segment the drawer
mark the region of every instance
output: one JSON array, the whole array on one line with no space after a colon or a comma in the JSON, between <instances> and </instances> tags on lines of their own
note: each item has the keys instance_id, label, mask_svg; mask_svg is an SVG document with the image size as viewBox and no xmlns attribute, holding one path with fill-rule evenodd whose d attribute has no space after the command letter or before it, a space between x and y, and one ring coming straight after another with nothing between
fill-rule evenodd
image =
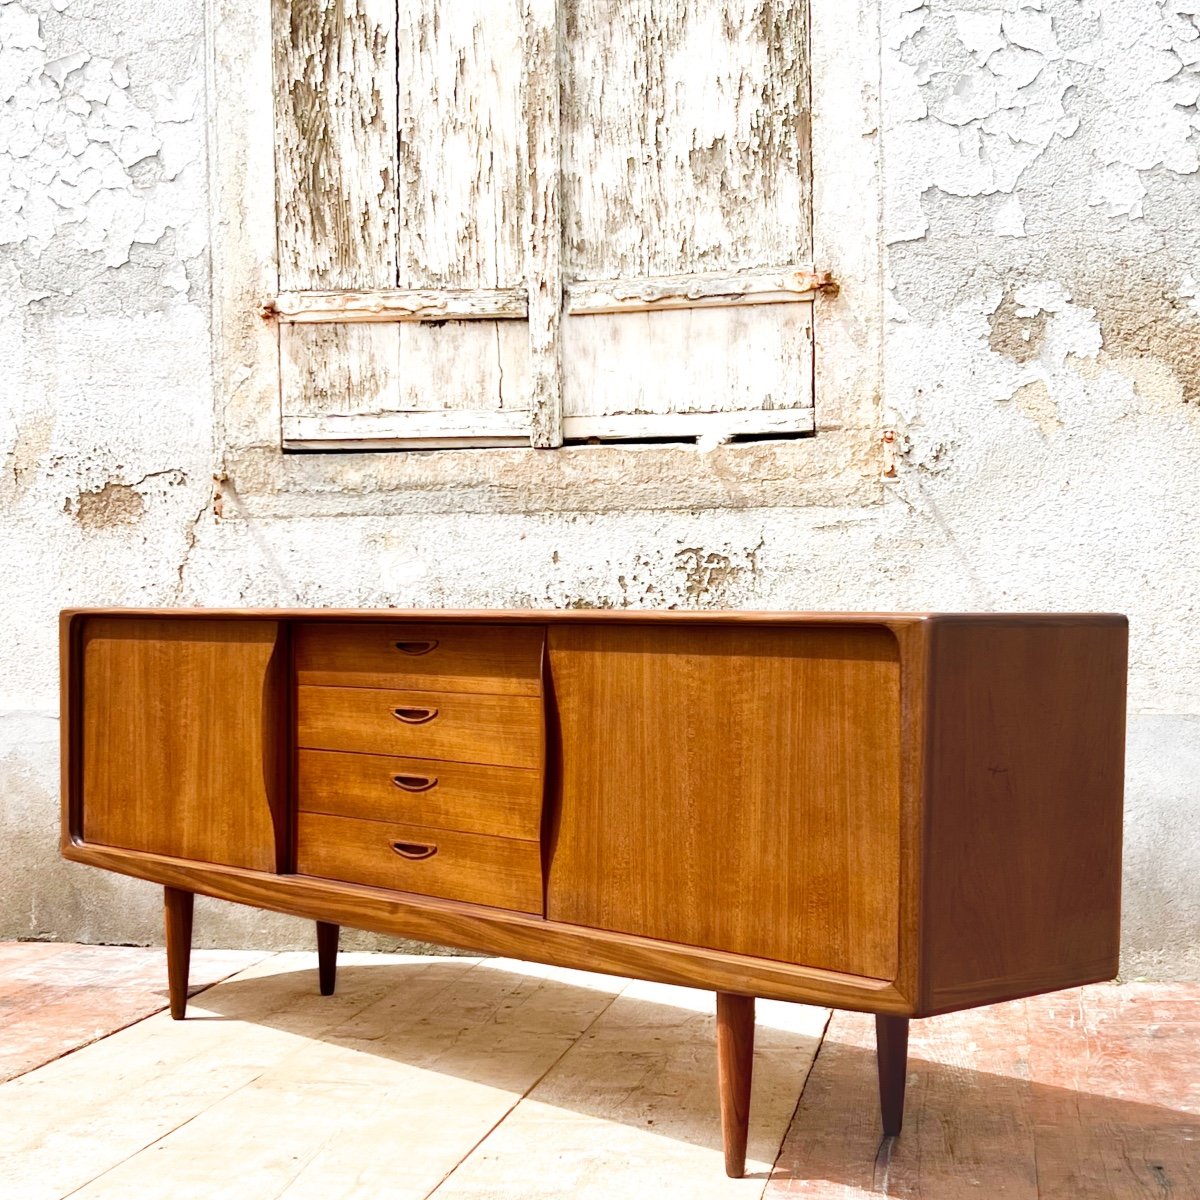
<instances>
[{"instance_id":1,"label":"drawer","mask_svg":"<svg viewBox=\"0 0 1200 1200\"><path fill-rule=\"evenodd\" d=\"M297 869L300 874L539 914L543 911L540 843L433 829L421 826L301 812L297 820Z\"/></svg>"},{"instance_id":2,"label":"drawer","mask_svg":"<svg viewBox=\"0 0 1200 1200\"><path fill-rule=\"evenodd\" d=\"M541 699L461 693L410 692L360 688L299 687L297 703L297 738L299 747L540 769L543 762L544 722Z\"/></svg>"},{"instance_id":3,"label":"drawer","mask_svg":"<svg viewBox=\"0 0 1200 1200\"><path fill-rule=\"evenodd\" d=\"M398 821L432 827L537 841L540 837L542 805L542 772L535 770L444 761L315 750L300 750L297 765L297 797L300 810L364 819Z\"/></svg>"},{"instance_id":4,"label":"drawer","mask_svg":"<svg viewBox=\"0 0 1200 1200\"><path fill-rule=\"evenodd\" d=\"M541 667L544 630L539 626L523 626L448 624L356 623L299 623L293 628L294 673L298 684L536 696L541 694Z\"/></svg>"}]
</instances>

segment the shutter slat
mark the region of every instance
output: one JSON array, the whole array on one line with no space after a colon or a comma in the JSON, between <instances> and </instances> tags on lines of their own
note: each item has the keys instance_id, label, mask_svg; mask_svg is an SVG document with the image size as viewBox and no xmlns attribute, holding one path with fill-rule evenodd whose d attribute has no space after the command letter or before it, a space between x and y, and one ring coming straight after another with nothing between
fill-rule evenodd
<instances>
[{"instance_id":1,"label":"shutter slat","mask_svg":"<svg viewBox=\"0 0 1200 1200\"><path fill-rule=\"evenodd\" d=\"M397 264L395 29L395 0L273 0L273 28L277 140L277 192L280 286L283 291L395 288ZM318 330L285 325L279 326L282 416L349 411L385 403L398 387L399 333L397 326L331 325Z\"/></svg>"},{"instance_id":2,"label":"shutter slat","mask_svg":"<svg viewBox=\"0 0 1200 1200\"><path fill-rule=\"evenodd\" d=\"M637 440L664 438L677 440L708 439L717 442L748 434L773 434L787 436L810 433L815 429L812 410L788 409L786 410L744 413L718 412L655 414L623 414L599 417L568 417L564 419L564 436L566 441L585 441L596 439L604 441Z\"/></svg>"},{"instance_id":3,"label":"shutter slat","mask_svg":"<svg viewBox=\"0 0 1200 1200\"><path fill-rule=\"evenodd\" d=\"M812 261L807 0L773 0L733 5L721 0L566 0L564 63L564 202L570 279L604 279L740 269Z\"/></svg>"},{"instance_id":4,"label":"shutter slat","mask_svg":"<svg viewBox=\"0 0 1200 1200\"><path fill-rule=\"evenodd\" d=\"M486 413L438 410L345 415L335 414L286 418L283 425L283 445L289 449L323 448L327 449L426 448L431 444L478 445L500 445L511 446L528 444L528 412Z\"/></svg>"},{"instance_id":5,"label":"shutter slat","mask_svg":"<svg viewBox=\"0 0 1200 1200\"><path fill-rule=\"evenodd\" d=\"M829 274L790 267L725 274L688 274L664 277L600 281L576 281L567 286L566 312L577 315L770 304L811 302L819 290L833 287Z\"/></svg>"},{"instance_id":6,"label":"shutter slat","mask_svg":"<svg viewBox=\"0 0 1200 1200\"><path fill-rule=\"evenodd\" d=\"M562 405L561 324L563 299L561 195L560 44L558 22L558 0L523 0L524 34L524 117L529 147L525 226L528 255L529 297L529 338L531 369L532 444L550 448L562 444Z\"/></svg>"},{"instance_id":7,"label":"shutter slat","mask_svg":"<svg viewBox=\"0 0 1200 1200\"><path fill-rule=\"evenodd\" d=\"M525 233L526 146L521 91L524 28L519 0L275 0L275 39L280 112L280 214L282 255L281 292L267 310L280 320L284 444L353 444L357 426L365 445L468 438L472 420L483 444L494 444L493 424L522 422L528 438L530 388ZM298 421L307 434L294 439Z\"/></svg>"},{"instance_id":8,"label":"shutter slat","mask_svg":"<svg viewBox=\"0 0 1200 1200\"><path fill-rule=\"evenodd\" d=\"M277 140L277 185L280 285L282 291L330 288L391 288L396 286L396 185L395 0L273 0L273 29Z\"/></svg>"},{"instance_id":9,"label":"shutter slat","mask_svg":"<svg viewBox=\"0 0 1200 1200\"><path fill-rule=\"evenodd\" d=\"M812 295L820 280L812 270L807 0L766 0L754 5L730 5L719 0L568 0L565 11L563 143L567 314L562 327L564 430L590 429L586 436L635 436L594 430L636 429L636 436L678 436L697 422L675 419L685 415L740 413L728 436L812 429ZM780 410L809 415L779 419Z\"/></svg>"},{"instance_id":10,"label":"shutter slat","mask_svg":"<svg viewBox=\"0 0 1200 1200\"><path fill-rule=\"evenodd\" d=\"M566 389L564 418L714 412L743 413L795 410L811 413L812 347L811 303L716 308L711 307L568 317L562 330ZM764 415L763 432L777 429ZM738 433L756 432L743 421Z\"/></svg>"}]
</instances>

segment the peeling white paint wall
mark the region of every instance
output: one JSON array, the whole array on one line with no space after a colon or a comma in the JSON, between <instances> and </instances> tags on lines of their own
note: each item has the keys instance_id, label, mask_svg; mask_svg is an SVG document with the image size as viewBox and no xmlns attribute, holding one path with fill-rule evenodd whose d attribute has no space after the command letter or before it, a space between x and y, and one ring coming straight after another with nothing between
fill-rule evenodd
<instances>
[{"instance_id":1,"label":"peeling white paint wall","mask_svg":"<svg viewBox=\"0 0 1200 1200\"><path fill-rule=\"evenodd\" d=\"M1125 972L1168 977L1200 974L1200 778L1194 769L1200 720L1200 639L1195 632L1200 506L1200 0L883 0L882 235L888 291L881 423L897 430L898 478L863 501L790 507L680 506L679 462L639 473L636 506L615 486L588 511L564 512L548 492L544 511L513 511L464 488L460 512L445 503L399 505L376 493L372 467L340 459L340 490L275 493L234 473L213 505L211 477L226 462L215 431L211 367L204 43L201 0L162 6L146 0L0 0L0 580L0 837L9 851L0 881L0 935L153 940L160 922L155 888L57 861L56 609L78 603L1121 610L1132 617ZM202 909L199 940L307 945L307 925L216 904ZM603 478L601 448L578 469Z\"/></svg>"}]
</instances>

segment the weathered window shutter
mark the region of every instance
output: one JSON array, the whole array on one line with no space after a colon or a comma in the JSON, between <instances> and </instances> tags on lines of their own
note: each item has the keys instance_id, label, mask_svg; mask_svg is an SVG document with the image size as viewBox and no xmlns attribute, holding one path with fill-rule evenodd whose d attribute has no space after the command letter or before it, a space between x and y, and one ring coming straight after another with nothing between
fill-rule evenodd
<instances>
[{"instance_id":1,"label":"weathered window shutter","mask_svg":"<svg viewBox=\"0 0 1200 1200\"><path fill-rule=\"evenodd\" d=\"M703 0L274 0L280 289L272 307L279 318L284 446L312 448L513 444L558 445L562 440L796 433L812 430L812 285L808 131L807 0L736 4Z\"/></svg>"},{"instance_id":2,"label":"weathered window shutter","mask_svg":"<svg viewBox=\"0 0 1200 1200\"><path fill-rule=\"evenodd\" d=\"M812 283L807 0L731 3L715 0L572 0L566 6L564 94L564 197L567 291L564 324L564 435L569 438L629 438L807 432L812 429Z\"/></svg>"},{"instance_id":3,"label":"weathered window shutter","mask_svg":"<svg viewBox=\"0 0 1200 1200\"><path fill-rule=\"evenodd\" d=\"M533 271L525 200L531 180L526 115L525 21L520 4L491 0L289 0L275 0L274 31L278 117L278 196L281 294L274 303L281 327L283 442L288 446L529 444L532 417L527 278Z\"/></svg>"}]
</instances>

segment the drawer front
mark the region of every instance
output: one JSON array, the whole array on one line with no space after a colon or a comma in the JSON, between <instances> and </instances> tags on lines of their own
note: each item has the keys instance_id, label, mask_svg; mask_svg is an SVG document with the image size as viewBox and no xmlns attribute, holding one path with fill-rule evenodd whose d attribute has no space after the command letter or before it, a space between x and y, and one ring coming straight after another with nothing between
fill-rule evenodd
<instances>
[{"instance_id":1,"label":"drawer front","mask_svg":"<svg viewBox=\"0 0 1200 1200\"><path fill-rule=\"evenodd\" d=\"M299 747L540 769L543 761L544 721L541 699L461 693L413 692L359 688L299 687L297 705L297 735Z\"/></svg>"},{"instance_id":2,"label":"drawer front","mask_svg":"<svg viewBox=\"0 0 1200 1200\"><path fill-rule=\"evenodd\" d=\"M489 625L357 623L301 623L294 626L293 645L295 678L300 685L464 692L534 696L541 695L541 666L544 631L542 627Z\"/></svg>"},{"instance_id":3,"label":"drawer front","mask_svg":"<svg viewBox=\"0 0 1200 1200\"><path fill-rule=\"evenodd\" d=\"M542 773L535 770L423 759L340 753L326 750L300 750L297 769L298 807L305 811L380 821L399 821L437 828L532 840L540 839L542 804Z\"/></svg>"},{"instance_id":4,"label":"drawer front","mask_svg":"<svg viewBox=\"0 0 1200 1200\"><path fill-rule=\"evenodd\" d=\"M543 908L540 845L536 842L483 836L398 823L362 820L303 812L298 815L297 840L297 870L302 874L542 915Z\"/></svg>"}]
</instances>

